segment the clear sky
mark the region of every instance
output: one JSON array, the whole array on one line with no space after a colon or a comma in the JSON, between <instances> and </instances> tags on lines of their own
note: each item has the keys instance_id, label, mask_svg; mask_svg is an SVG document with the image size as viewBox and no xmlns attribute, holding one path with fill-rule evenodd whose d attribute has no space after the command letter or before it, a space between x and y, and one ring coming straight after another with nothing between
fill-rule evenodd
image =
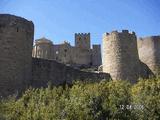
<instances>
[{"instance_id":1,"label":"clear sky","mask_svg":"<svg viewBox=\"0 0 160 120\"><path fill-rule=\"evenodd\" d=\"M100 44L102 40L102 34L105 32L110 32L113 30L118 30L127 29L131 31L135 31L138 36L160 35L160 0L0 0L0 13L7 13L12 14L23 17L34 22L35 28L35 39L45 36L46 38L51 39L55 44L60 43L65 40L69 41L74 46L74 33L83 32L90 32L91 34L92 43L96 44Z\"/></svg>"}]
</instances>

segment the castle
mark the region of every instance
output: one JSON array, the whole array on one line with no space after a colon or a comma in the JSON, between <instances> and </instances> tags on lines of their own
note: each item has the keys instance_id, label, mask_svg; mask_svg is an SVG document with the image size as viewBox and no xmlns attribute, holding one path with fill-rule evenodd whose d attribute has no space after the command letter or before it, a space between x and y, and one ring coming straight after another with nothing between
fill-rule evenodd
<instances>
[{"instance_id":1,"label":"castle","mask_svg":"<svg viewBox=\"0 0 160 120\"><path fill-rule=\"evenodd\" d=\"M36 58L41 58L46 59L55 60L62 63L73 66L98 66L102 64L101 55L101 46L99 45L93 45L93 49L91 49L90 44L90 33L76 33L75 36L75 46L71 46L68 42L64 41L64 43L60 44L53 44L52 41L45 38L43 38L35 40L35 44L33 48L32 56Z\"/></svg>"},{"instance_id":2,"label":"castle","mask_svg":"<svg viewBox=\"0 0 160 120\"><path fill-rule=\"evenodd\" d=\"M114 31L110 33L105 33L103 36L102 55L103 60L102 64L103 72L87 72L76 69L72 67L74 65L99 66L101 63L101 54L100 45L93 45L92 50L90 47L90 34L75 34L75 48L66 42L63 44L58 45L54 45L51 41L44 38L35 41L35 45L33 47L34 31L34 24L30 21L23 18L12 15L6 14L0 14L0 80L0 96L7 96L11 94L23 91L30 86L37 88L40 87L46 87L48 82L50 82L54 85L72 84L74 80L90 81L95 82L101 81L102 79L109 80L127 80L133 83L137 82L138 78L147 78L150 76L154 76L159 74L160 64L160 36L155 36L142 38L138 38L134 32L131 33L127 30L122 30L122 32ZM69 66L65 64L70 64L71 66Z\"/></svg>"}]
</instances>

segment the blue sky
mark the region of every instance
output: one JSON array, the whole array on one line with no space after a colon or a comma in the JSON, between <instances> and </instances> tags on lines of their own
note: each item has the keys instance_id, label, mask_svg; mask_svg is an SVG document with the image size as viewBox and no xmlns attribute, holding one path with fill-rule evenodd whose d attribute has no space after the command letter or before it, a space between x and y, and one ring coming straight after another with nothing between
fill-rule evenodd
<instances>
[{"instance_id":1,"label":"blue sky","mask_svg":"<svg viewBox=\"0 0 160 120\"><path fill-rule=\"evenodd\" d=\"M92 43L96 44L100 44L102 40L102 34L106 32L110 32L114 30L118 30L127 29L131 31L135 31L138 36L142 36L160 35L160 0L0 0L0 13L7 13L12 14L23 17L34 22L35 28L35 39L45 36L46 38L51 39L55 44L60 43L65 40L69 41L74 46L74 33L83 32L90 32L91 34Z\"/></svg>"}]
</instances>

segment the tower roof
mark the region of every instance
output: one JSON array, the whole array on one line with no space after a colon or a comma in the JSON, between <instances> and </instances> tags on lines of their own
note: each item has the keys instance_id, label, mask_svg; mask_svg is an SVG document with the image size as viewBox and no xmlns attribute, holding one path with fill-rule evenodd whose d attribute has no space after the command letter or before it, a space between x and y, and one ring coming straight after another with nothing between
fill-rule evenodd
<instances>
[{"instance_id":1,"label":"tower roof","mask_svg":"<svg viewBox=\"0 0 160 120\"><path fill-rule=\"evenodd\" d=\"M47 43L48 44L52 44L54 43L50 40L44 37L41 38L36 40L35 39L35 44L42 44Z\"/></svg>"}]
</instances>

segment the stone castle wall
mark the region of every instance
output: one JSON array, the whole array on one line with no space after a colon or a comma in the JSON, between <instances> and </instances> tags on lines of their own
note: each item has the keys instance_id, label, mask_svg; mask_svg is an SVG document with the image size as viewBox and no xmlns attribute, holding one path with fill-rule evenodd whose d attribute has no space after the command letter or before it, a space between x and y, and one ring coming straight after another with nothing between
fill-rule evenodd
<instances>
[{"instance_id":1,"label":"stone castle wall","mask_svg":"<svg viewBox=\"0 0 160 120\"><path fill-rule=\"evenodd\" d=\"M159 74L160 72L160 36L150 36L152 37L139 38L137 42L138 46L138 51L140 60L148 66L154 74Z\"/></svg>"},{"instance_id":2,"label":"stone castle wall","mask_svg":"<svg viewBox=\"0 0 160 120\"><path fill-rule=\"evenodd\" d=\"M92 65L97 66L101 65L102 61L101 60L101 46L99 45L93 45L93 49L90 48L90 34L88 33L76 33L75 36L75 46L71 46L69 43L65 42L61 44L55 45L49 40L45 38L43 38L36 40L35 44L33 48L33 52L32 56L36 58L51 59L56 60L59 62L66 64L76 65L81 66L81 65L92 66ZM52 52L51 50L52 48ZM46 54L47 53L49 54Z\"/></svg>"},{"instance_id":3,"label":"stone castle wall","mask_svg":"<svg viewBox=\"0 0 160 120\"><path fill-rule=\"evenodd\" d=\"M33 78L31 84L31 86L36 87L46 87L48 83L50 83L57 86L58 85L68 84L72 84L73 81L78 80L84 81L97 82L102 80L103 79L107 80L111 79L110 75L106 73L94 73L81 71L77 69L72 69L74 68L65 65L54 60L47 60L35 58L33 58L33 65L32 74Z\"/></svg>"},{"instance_id":4,"label":"stone castle wall","mask_svg":"<svg viewBox=\"0 0 160 120\"><path fill-rule=\"evenodd\" d=\"M29 86L36 87L46 87L48 82L50 82L55 85L71 84L75 80L89 81L96 82L104 79L108 80L112 78L114 80L118 80L120 79L129 81L134 84L139 77L145 78L152 74L154 75L159 74L159 70L160 66L159 62L160 60L160 36L156 36L139 39L137 44L137 39L135 33L129 33L126 29L121 32L114 31L110 33L105 33L103 37L103 73L97 73L80 71L71 67L67 66L52 59L51 55L52 56L58 59L62 59L64 63L75 63L76 60L78 64L79 63L97 64L96 57L100 55L100 46L93 46L93 49L83 49L80 47L73 47L66 43L61 45L55 46L49 41L44 40L42 41L38 41L36 47L34 45L33 51L35 50L37 52L32 53L33 39L34 31L34 27L33 23L23 18L18 17L11 15L4 14L0 14L0 79L0 96L6 96L23 90ZM40 58L32 58L32 55L38 57ZM86 47L89 48L88 44ZM42 57L43 59L39 59ZM46 58L49 60L44 59ZM84 60L81 59L84 58Z\"/></svg>"},{"instance_id":5,"label":"stone castle wall","mask_svg":"<svg viewBox=\"0 0 160 120\"><path fill-rule=\"evenodd\" d=\"M90 49L83 49L75 47L73 47L72 50L71 54L72 58L72 63L78 65L87 65L85 66L91 65L91 61L92 63L91 58L91 54L92 54Z\"/></svg>"},{"instance_id":6,"label":"stone castle wall","mask_svg":"<svg viewBox=\"0 0 160 120\"><path fill-rule=\"evenodd\" d=\"M26 87L24 86L30 83L29 82L32 78L31 74L32 66L32 55L31 57L32 52L32 48L34 31L34 26L32 22L22 18L11 15L5 14L0 14L0 96L5 96L11 93L15 93L19 90L20 90Z\"/></svg>"},{"instance_id":7,"label":"stone castle wall","mask_svg":"<svg viewBox=\"0 0 160 120\"><path fill-rule=\"evenodd\" d=\"M139 66L140 66L138 53L137 46L137 41L135 33L129 33L128 30L122 30L122 32L112 31L114 32L109 33L105 33L103 37L103 71L109 73L110 73L111 76L113 80L128 80L133 83L135 83L139 76Z\"/></svg>"},{"instance_id":8,"label":"stone castle wall","mask_svg":"<svg viewBox=\"0 0 160 120\"><path fill-rule=\"evenodd\" d=\"M72 60L71 55L71 47L69 43L62 43L64 44L57 45L53 45L54 50L52 54L54 54L54 60L58 61L65 64L71 64L71 58Z\"/></svg>"},{"instance_id":9,"label":"stone castle wall","mask_svg":"<svg viewBox=\"0 0 160 120\"><path fill-rule=\"evenodd\" d=\"M92 54L92 65L94 66L98 66L102 64L101 50L101 45L93 45Z\"/></svg>"}]
</instances>

